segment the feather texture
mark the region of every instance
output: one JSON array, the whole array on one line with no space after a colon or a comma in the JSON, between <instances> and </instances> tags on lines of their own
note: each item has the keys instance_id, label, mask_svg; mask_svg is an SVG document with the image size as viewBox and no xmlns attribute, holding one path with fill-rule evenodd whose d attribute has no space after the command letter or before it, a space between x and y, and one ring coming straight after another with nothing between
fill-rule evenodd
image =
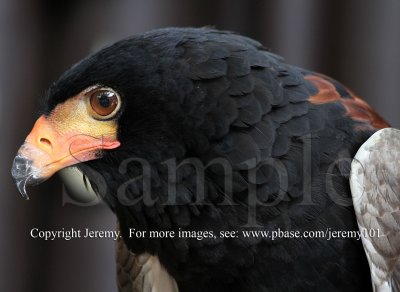
<instances>
[{"instance_id":1,"label":"feather texture","mask_svg":"<svg viewBox=\"0 0 400 292\"><path fill-rule=\"evenodd\" d=\"M350 181L354 205L365 251L370 265L372 282L375 291L400 291L399 283L400 253L400 130L388 128L377 132L361 146L352 163L351 177Z\"/></svg>"}]
</instances>

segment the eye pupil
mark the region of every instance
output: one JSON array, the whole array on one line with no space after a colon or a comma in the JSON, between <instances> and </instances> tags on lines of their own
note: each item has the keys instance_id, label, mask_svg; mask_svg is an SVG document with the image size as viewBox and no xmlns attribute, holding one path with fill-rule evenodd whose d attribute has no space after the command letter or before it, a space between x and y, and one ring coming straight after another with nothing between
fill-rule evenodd
<instances>
[{"instance_id":1,"label":"eye pupil","mask_svg":"<svg viewBox=\"0 0 400 292\"><path fill-rule=\"evenodd\" d=\"M99 95L98 97L99 103L102 107L107 108L111 105L110 97L114 94L110 92L104 92L100 94Z\"/></svg>"}]
</instances>

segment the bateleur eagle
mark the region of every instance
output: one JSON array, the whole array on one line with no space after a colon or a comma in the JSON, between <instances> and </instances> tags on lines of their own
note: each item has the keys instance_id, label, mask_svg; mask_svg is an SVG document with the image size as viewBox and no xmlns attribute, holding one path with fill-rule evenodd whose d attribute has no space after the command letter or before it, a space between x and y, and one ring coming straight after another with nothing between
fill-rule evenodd
<instances>
[{"instance_id":1,"label":"bateleur eagle","mask_svg":"<svg viewBox=\"0 0 400 292\"><path fill-rule=\"evenodd\" d=\"M371 289L368 265L361 242L354 238L304 237L313 232L358 231L349 185L350 163L361 144L378 129L389 126L368 105L347 88L329 77L286 64L282 58L268 51L257 41L233 33L210 29L167 28L152 31L121 40L84 59L66 71L49 89L45 97L43 111L14 160L12 174L19 191L26 197L26 187L41 182L62 168L74 165L83 173L117 216L122 237L118 244L118 274L120 291L294 291L367 291ZM138 238L132 235L132 230L152 231L175 231L175 236ZM145 268L153 262L156 269ZM264 231L258 234L245 232Z\"/></svg>"}]
</instances>

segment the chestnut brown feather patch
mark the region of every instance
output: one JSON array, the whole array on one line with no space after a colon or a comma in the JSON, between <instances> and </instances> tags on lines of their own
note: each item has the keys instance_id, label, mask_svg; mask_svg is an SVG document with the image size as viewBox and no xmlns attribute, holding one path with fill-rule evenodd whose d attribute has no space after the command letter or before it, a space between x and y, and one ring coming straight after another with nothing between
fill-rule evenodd
<instances>
[{"instance_id":1,"label":"chestnut brown feather patch","mask_svg":"<svg viewBox=\"0 0 400 292\"><path fill-rule=\"evenodd\" d=\"M365 122L369 127L371 126L378 129L387 127L390 125L372 109L365 101L358 97L352 92L346 88L349 97L342 97L335 86L333 81L328 77L316 75L308 75L304 78L309 81L318 89L318 93L312 96L308 99L310 103L318 105L335 102L338 102L344 106L346 113L346 115L359 122Z\"/></svg>"}]
</instances>

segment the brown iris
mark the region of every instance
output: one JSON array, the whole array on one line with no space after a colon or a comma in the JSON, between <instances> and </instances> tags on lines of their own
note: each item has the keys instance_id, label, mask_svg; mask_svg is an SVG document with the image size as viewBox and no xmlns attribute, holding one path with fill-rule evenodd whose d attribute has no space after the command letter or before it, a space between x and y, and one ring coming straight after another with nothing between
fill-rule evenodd
<instances>
[{"instance_id":1,"label":"brown iris","mask_svg":"<svg viewBox=\"0 0 400 292\"><path fill-rule=\"evenodd\" d=\"M115 112L116 112L117 106L118 108L119 99L118 95L114 92L110 90L106 89L99 89L91 93L90 98L90 103L91 107L95 113L101 117L108 117Z\"/></svg>"}]
</instances>

